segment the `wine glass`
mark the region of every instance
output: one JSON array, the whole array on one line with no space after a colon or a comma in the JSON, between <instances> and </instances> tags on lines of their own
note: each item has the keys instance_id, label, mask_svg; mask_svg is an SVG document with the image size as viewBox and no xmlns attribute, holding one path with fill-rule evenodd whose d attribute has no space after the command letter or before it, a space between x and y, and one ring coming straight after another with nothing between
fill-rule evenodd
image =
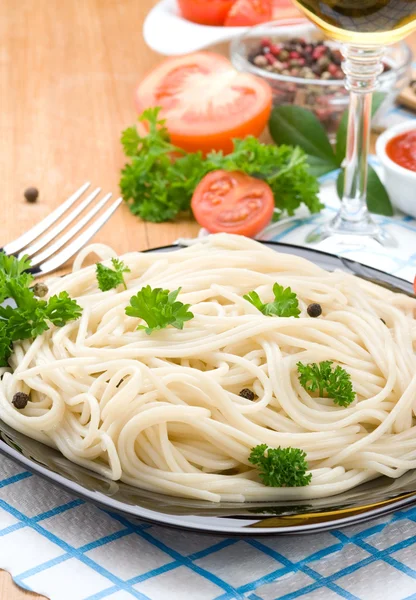
<instances>
[{"instance_id":1,"label":"wine glass","mask_svg":"<svg viewBox=\"0 0 416 600\"><path fill-rule=\"evenodd\" d=\"M366 207L367 167L370 134L372 93L376 89L378 76L382 71L383 46L395 43L405 37L416 28L416 0L294 0L295 4L305 13L308 18L324 31L326 35L343 43L343 70L346 76L345 84L350 93L350 100L345 168L344 187L340 210L334 218L315 229L307 238L307 242L318 242L337 234L353 236L366 236L385 246L396 245L390 235L374 222Z\"/></svg>"}]
</instances>

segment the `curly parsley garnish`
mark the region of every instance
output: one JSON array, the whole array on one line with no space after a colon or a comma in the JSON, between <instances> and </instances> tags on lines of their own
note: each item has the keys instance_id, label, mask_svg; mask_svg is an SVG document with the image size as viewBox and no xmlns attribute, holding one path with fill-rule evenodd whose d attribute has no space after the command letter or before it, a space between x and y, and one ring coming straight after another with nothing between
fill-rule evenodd
<instances>
[{"instance_id":1,"label":"curly parsley garnish","mask_svg":"<svg viewBox=\"0 0 416 600\"><path fill-rule=\"evenodd\" d=\"M127 289L123 274L124 273L130 272L130 269L126 266L124 262L116 258L112 258L111 261L113 265L114 269L105 266L100 263L96 263L96 276L99 289L104 292L122 285Z\"/></svg>"},{"instance_id":2,"label":"curly parsley garnish","mask_svg":"<svg viewBox=\"0 0 416 600\"><path fill-rule=\"evenodd\" d=\"M309 392L314 392L318 391L320 397L327 397L332 399L334 403L340 406L345 407L349 406L354 400L356 396L351 380L350 374L346 370L339 366L332 370L333 361L324 361L319 363L313 363L306 365L301 362L297 363L300 383L305 390Z\"/></svg>"},{"instance_id":3,"label":"curly parsley garnish","mask_svg":"<svg viewBox=\"0 0 416 600\"><path fill-rule=\"evenodd\" d=\"M270 448L265 444L260 444L253 448L249 457L249 462L259 468L259 475L262 481L266 486L277 487L295 487L306 486L311 482L312 474L307 474L308 466L306 459L307 455L304 451L297 448Z\"/></svg>"},{"instance_id":4,"label":"curly parsley garnish","mask_svg":"<svg viewBox=\"0 0 416 600\"><path fill-rule=\"evenodd\" d=\"M144 287L135 295L130 300L130 305L124 310L128 316L136 317L142 319L147 323L147 327L140 325L136 329L144 329L149 336L153 331L163 329L170 325L178 329L183 329L184 323L194 318L193 312L189 312L190 304L184 304L176 299L181 290L181 288L171 292L160 288L152 289L149 285Z\"/></svg>"},{"instance_id":5,"label":"curly parsley garnish","mask_svg":"<svg viewBox=\"0 0 416 600\"><path fill-rule=\"evenodd\" d=\"M10 296L9 285L11 281L23 288L28 286L33 280L33 276L27 271L31 266L27 254L20 259L18 259L13 256L8 256L4 253L0 253L0 303Z\"/></svg>"},{"instance_id":6,"label":"curly parsley garnish","mask_svg":"<svg viewBox=\"0 0 416 600\"><path fill-rule=\"evenodd\" d=\"M296 294L292 291L290 287L284 288L276 282L273 286L273 291L275 298L273 302L267 303L262 302L257 292L252 291L242 297L248 301L266 316L291 317L299 317L300 313L298 306L298 300Z\"/></svg>"},{"instance_id":7,"label":"curly parsley garnish","mask_svg":"<svg viewBox=\"0 0 416 600\"><path fill-rule=\"evenodd\" d=\"M16 306L0 306L0 366L8 366L8 360L12 353L12 343L19 340L35 338L50 328L50 323L62 328L68 321L78 319L82 312L81 307L64 291L57 295L52 296L48 301L37 299L29 285L33 279L32 275L26 271L30 266L30 262L26 256L21 259L0 254L0 302L8 298L13 299Z\"/></svg>"},{"instance_id":8,"label":"curly parsley garnish","mask_svg":"<svg viewBox=\"0 0 416 600\"><path fill-rule=\"evenodd\" d=\"M319 212L323 207L318 198L319 185L316 177L310 174L306 153L299 147L293 148L287 145L262 144L257 138L250 136L242 140L234 140L234 151L227 155L217 151L204 156L202 152L188 153L172 144L165 121L159 117L160 107L147 109L139 118L139 122L145 121L148 127L148 135L141 136L134 125L123 131L121 139L125 154L131 160L122 170L120 184L122 194L132 213L147 221L160 222L174 219L179 213L190 210L191 199L195 189L204 176L210 172L220 169L228 171L240 171L265 181L272 189L275 201L275 218L278 219L284 213L291 215L303 202L312 213Z\"/></svg>"}]
</instances>

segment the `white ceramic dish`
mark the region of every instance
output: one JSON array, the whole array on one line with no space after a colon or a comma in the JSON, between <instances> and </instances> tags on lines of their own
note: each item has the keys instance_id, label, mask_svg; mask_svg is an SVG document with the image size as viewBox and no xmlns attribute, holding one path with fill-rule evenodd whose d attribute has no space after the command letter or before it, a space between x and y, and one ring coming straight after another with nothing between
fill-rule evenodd
<instances>
[{"instance_id":1,"label":"white ceramic dish","mask_svg":"<svg viewBox=\"0 0 416 600\"><path fill-rule=\"evenodd\" d=\"M146 18L143 28L143 36L145 41L150 48L159 53L168 56L181 55L200 50L217 43L230 41L240 35L249 28L243 27L220 27L199 25L183 19L179 12L176 0L161 0L150 12ZM283 16L285 22L292 22L295 26L298 21L304 21L303 17L290 19ZM298 35L294 26L293 35Z\"/></svg>"},{"instance_id":2,"label":"white ceramic dish","mask_svg":"<svg viewBox=\"0 0 416 600\"><path fill-rule=\"evenodd\" d=\"M404 132L411 130L416 130L416 118L389 128L378 138L376 145L376 152L384 173L384 182L392 203L397 208L403 212L416 218L416 172L404 168L397 164L388 157L386 151L386 146L389 140Z\"/></svg>"},{"instance_id":3,"label":"white ceramic dish","mask_svg":"<svg viewBox=\"0 0 416 600\"><path fill-rule=\"evenodd\" d=\"M165 55L180 55L199 50L216 43L230 40L242 33L247 28L237 27L219 27L198 25L184 19L180 16L177 5L176 0L161 0L151 11L146 18L143 29L143 36L148 46L158 53Z\"/></svg>"}]
</instances>

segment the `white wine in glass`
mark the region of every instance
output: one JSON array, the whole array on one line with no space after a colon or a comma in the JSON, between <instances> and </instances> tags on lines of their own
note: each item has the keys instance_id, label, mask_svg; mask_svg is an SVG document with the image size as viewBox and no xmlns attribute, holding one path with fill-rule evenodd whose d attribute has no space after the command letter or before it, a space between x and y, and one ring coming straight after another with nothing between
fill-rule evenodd
<instances>
[{"instance_id":1,"label":"white wine in glass","mask_svg":"<svg viewBox=\"0 0 416 600\"><path fill-rule=\"evenodd\" d=\"M404 38L416 28L416 0L294 0L295 4L329 37L343 42L345 84L350 93L350 100L346 157L345 162L344 190L340 210L335 218L314 230L307 238L307 242L317 242L334 235L361 236L374 239L383 245L395 245L394 240L371 218L366 206L367 166L371 121L371 106L372 94L377 85L377 77L382 71L382 58L384 46L392 44Z\"/></svg>"}]
</instances>

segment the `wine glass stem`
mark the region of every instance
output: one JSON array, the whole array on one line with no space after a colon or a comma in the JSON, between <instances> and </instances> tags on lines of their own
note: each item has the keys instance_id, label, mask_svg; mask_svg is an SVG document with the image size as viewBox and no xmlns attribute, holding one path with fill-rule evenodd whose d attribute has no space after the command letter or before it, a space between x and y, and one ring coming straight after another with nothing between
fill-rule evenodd
<instances>
[{"instance_id":1,"label":"wine glass stem","mask_svg":"<svg viewBox=\"0 0 416 600\"><path fill-rule=\"evenodd\" d=\"M383 52L383 48L362 48L349 45L345 47L343 69L346 76L346 86L350 93L350 100L344 180L344 186L341 210L337 218L339 227L340 221L344 221L342 229L350 229L358 233L360 229L366 228L373 224L367 209L366 200L369 142L370 138L372 93L377 88L377 77L382 71L381 59Z\"/></svg>"},{"instance_id":2,"label":"wine glass stem","mask_svg":"<svg viewBox=\"0 0 416 600\"><path fill-rule=\"evenodd\" d=\"M361 219L362 209L366 207L367 167L370 131L368 125L370 120L371 110L372 96L370 92L364 94L360 93L351 92L350 98L348 131L344 180L344 187L342 203L342 210L346 218L353 220Z\"/></svg>"}]
</instances>

